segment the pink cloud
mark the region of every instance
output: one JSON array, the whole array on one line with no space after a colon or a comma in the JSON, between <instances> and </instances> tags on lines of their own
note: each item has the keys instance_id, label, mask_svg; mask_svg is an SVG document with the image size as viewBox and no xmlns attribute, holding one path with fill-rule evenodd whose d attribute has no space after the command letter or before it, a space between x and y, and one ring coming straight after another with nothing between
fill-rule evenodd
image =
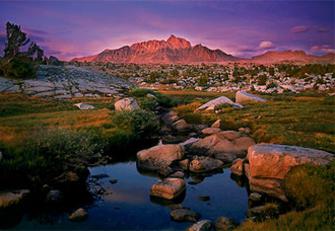
<instances>
[{"instance_id":1,"label":"pink cloud","mask_svg":"<svg viewBox=\"0 0 335 231\"><path fill-rule=\"evenodd\" d=\"M309 27L301 25L297 26L292 27L290 31L294 33L301 33L305 32L309 30Z\"/></svg>"},{"instance_id":2,"label":"pink cloud","mask_svg":"<svg viewBox=\"0 0 335 231\"><path fill-rule=\"evenodd\" d=\"M330 53L335 53L335 48L330 46L331 45L315 45L313 46L309 49L313 52L317 52Z\"/></svg>"},{"instance_id":3,"label":"pink cloud","mask_svg":"<svg viewBox=\"0 0 335 231\"><path fill-rule=\"evenodd\" d=\"M274 48L274 44L270 41L261 41L259 45L259 48L262 49L267 49Z\"/></svg>"}]
</instances>

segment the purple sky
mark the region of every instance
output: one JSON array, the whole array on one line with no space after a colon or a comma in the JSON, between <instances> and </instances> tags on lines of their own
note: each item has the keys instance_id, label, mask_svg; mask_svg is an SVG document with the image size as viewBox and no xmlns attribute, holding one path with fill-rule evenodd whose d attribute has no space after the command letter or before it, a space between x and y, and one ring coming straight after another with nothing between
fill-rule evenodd
<instances>
[{"instance_id":1,"label":"purple sky","mask_svg":"<svg viewBox=\"0 0 335 231\"><path fill-rule=\"evenodd\" d=\"M0 49L3 49L5 38L5 24L7 20L20 25L29 36L44 48L48 55L54 55L63 59L68 59L78 56L90 55L98 53L107 48L113 49L140 41L152 39L167 39L170 34L187 38L193 45L200 43L213 49L218 48L235 56L248 57L270 50L301 49L313 54L323 54L329 52L335 52L335 18L334 14L335 0L328 1L322 0L303 0L289 1L279 0L255 1L247 0L215 1L141 1L75 0L77 1L65 0L34 1L30 0L0 0Z\"/></svg>"}]
</instances>

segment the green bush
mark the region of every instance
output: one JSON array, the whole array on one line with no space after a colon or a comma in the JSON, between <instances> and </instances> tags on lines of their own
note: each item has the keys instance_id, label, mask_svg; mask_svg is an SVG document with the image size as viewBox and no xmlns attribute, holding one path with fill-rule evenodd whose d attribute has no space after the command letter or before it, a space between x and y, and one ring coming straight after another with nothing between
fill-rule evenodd
<instances>
[{"instance_id":1,"label":"green bush","mask_svg":"<svg viewBox=\"0 0 335 231\"><path fill-rule=\"evenodd\" d=\"M155 96L158 104L164 107L172 107L176 106L179 102L179 100L175 98L168 96L152 90L151 89L139 88L133 88L129 93L131 96L139 98L142 97L146 97L147 94L151 94ZM145 102L143 103L147 103L149 104L149 102ZM148 106L150 106L149 105L145 105ZM151 107L147 108L150 109L150 108Z\"/></svg>"},{"instance_id":2,"label":"green bush","mask_svg":"<svg viewBox=\"0 0 335 231\"><path fill-rule=\"evenodd\" d=\"M258 75L257 84L260 85L266 85L267 80L267 76L263 75L259 76Z\"/></svg>"},{"instance_id":3,"label":"green bush","mask_svg":"<svg viewBox=\"0 0 335 231\"><path fill-rule=\"evenodd\" d=\"M86 164L97 155L102 154L103 144L100 140L101 135L93 130L74 131L66 130L56 130L39 131L26 140L25 140L13 147L8 147L4 148L4 157L0 164L0 182L12 181L10 176L16 176L21 181L27 184L37 177L40 178L41 182L45 182L63 173L64 171L77 169L79 167ZM9 184L13 183L17 186L19 182L6 182Z\"/></svg>"},{"instance_id":4,"label":"green bush","mask_svg":"<svg viewBox=\"0 0 335 231\"><path fill-rule=\"evenodd\" d=\"M18 56L20 57L15 57L12 59L8 61L3 61L2 64L2 70L5 76L9 78L21 79L28 78L32 78L36 76L36 68L34 63L30 58L22 56Z\"/></svg>"},{"instance_id":5,"label":"green bush","mask_svg":"<svg viewBox=\"0 0 335 231\"><path fill-rule=\"evenodd\" d=\"M112 115L112 119L114 127L121 130L128 132L135 139L142 139L149 138L157 134L159 130L159 122L154 113L149 111L141 110L136 110L134 111L128 111L116 112Z\"/></svg>"}]
</instances>

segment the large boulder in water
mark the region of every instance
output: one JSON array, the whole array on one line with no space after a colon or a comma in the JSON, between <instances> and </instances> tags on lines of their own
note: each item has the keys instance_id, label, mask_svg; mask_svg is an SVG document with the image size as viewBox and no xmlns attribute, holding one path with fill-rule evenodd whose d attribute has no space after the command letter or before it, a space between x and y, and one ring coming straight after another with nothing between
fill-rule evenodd
<instances>
[{"instance_id":1,"label":"large boulder in water","mask_svg":"<svg viewBox=\"0 0 335 231\"><path fill-rule=\"evenodd\" d=\"M236 103L241 104L243 104L249 102L266 102L267 100L253 94L249 93L248 93L245 91L237 91L236 94L235 99L236 97Z\"/></svg>"},{"instance_id":2,"label":"large boulder in water","mask_svg":"<svg viewBox=\"0 0 335 231\"><path fill-rule=\"evenodd\" d=\"M159 145L152 147L153 148L143 150L138 152L137 155L138 164L140 168L155 171L166 168L167 167L174 161L183 159L184 155L184 149L181 145L177 144L168 144L164 145Z\"/></svg>"},{"instance_id":3,"label":"large boulder in water","mask_svg":"<svg viewBox=\"0 0 335 231\"><path fill-rule=\"evenodd\" d=\"M175 199L185 191L185 182L183 179L177 178L165 178L165 179L153 185L151 189L150 195L152 196L161 198L169 200Z\"/></svg>"},{"instance_id":4,"label":"large boulder in water","mask_svg":"<svg viewBox=\"0 0 335 231\"><path fill-rule=\"evenodd\" d=\"M236 108L243 108L243 106L237 103L235 103L231 100L228 98L224 96L222 96L217 98L216 98L202 105L198 108L197 107L197 111L206 110L214 110L218 107L222 105L229 105Z\"/></svg>"},{"instance_id":5,"label":"large boulder in water","mask_svg":"<svg viewBox=\"0 0 335 231\"><path fill-rule=\"evenodd\" d=\"M129 97L130 98L125 98L121 99L116 102L115 102L114 106L116 111L132 111L140 108L135 98Z\"/></svg>"},{"instance_id":6,"label":"large boulder in water","mask_svg":"<svg viewBox=\"0 0 335 231\"><path fill-rule=\"evenodd\" d=\"M258 144L250 147L249 146L247 158L249 163L244 165L244 171L249 180L250 188L252 191L268 193L268 195L276 197L283 200L287 200L284 190L282 188L282 183L288 173L293 167L304 164L323 165L330 163L330 161L334 160L334 156L330 153L319 150L294 146L271 144Z\"/></svg>"}]
</instances>

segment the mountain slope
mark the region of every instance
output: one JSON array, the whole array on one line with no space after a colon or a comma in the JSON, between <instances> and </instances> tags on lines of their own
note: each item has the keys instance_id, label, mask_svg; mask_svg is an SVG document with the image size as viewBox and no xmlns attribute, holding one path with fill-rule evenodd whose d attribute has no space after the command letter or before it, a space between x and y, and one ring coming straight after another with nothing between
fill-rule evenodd
<instances>
[{"instance_id":1,"label":"mountain slope","mask_svg":"<svg viewBox=\"0 0 335 231\"><path fill-rule=\"evenodd\" d=\"M316 63L335 63L335 54L333 53L329 53L325 55L321 56L315 56L307 54L303 51L295 50L296 51L289 50L287 51L269 51L261 55L260 55L253 57L249 60L244 60L244 62L251 62L264 64L277 63L293 63L297 64Z\"/></svg>"},{"instance_id":2,"label":"mountain slope","mask_svg":"<svg viewBox=\"0 0 335 231\"><path fill-rule=\"evenodd\" d=\"M106 50L96 55L73 59L72 61L85 62L103 62L126 63L136 63L140 64L149 63L174 64L178 63L182 64L197 63L215 63L231 61L236 61L239 59L230 55L229 55L218 49L216 50L212 50L200 44L192 46L190 42L185 39L172 35L166 40L152 40L136 43L130 46L125 46L118 49L110 50Z\"/></svg>"}]
</instances>

